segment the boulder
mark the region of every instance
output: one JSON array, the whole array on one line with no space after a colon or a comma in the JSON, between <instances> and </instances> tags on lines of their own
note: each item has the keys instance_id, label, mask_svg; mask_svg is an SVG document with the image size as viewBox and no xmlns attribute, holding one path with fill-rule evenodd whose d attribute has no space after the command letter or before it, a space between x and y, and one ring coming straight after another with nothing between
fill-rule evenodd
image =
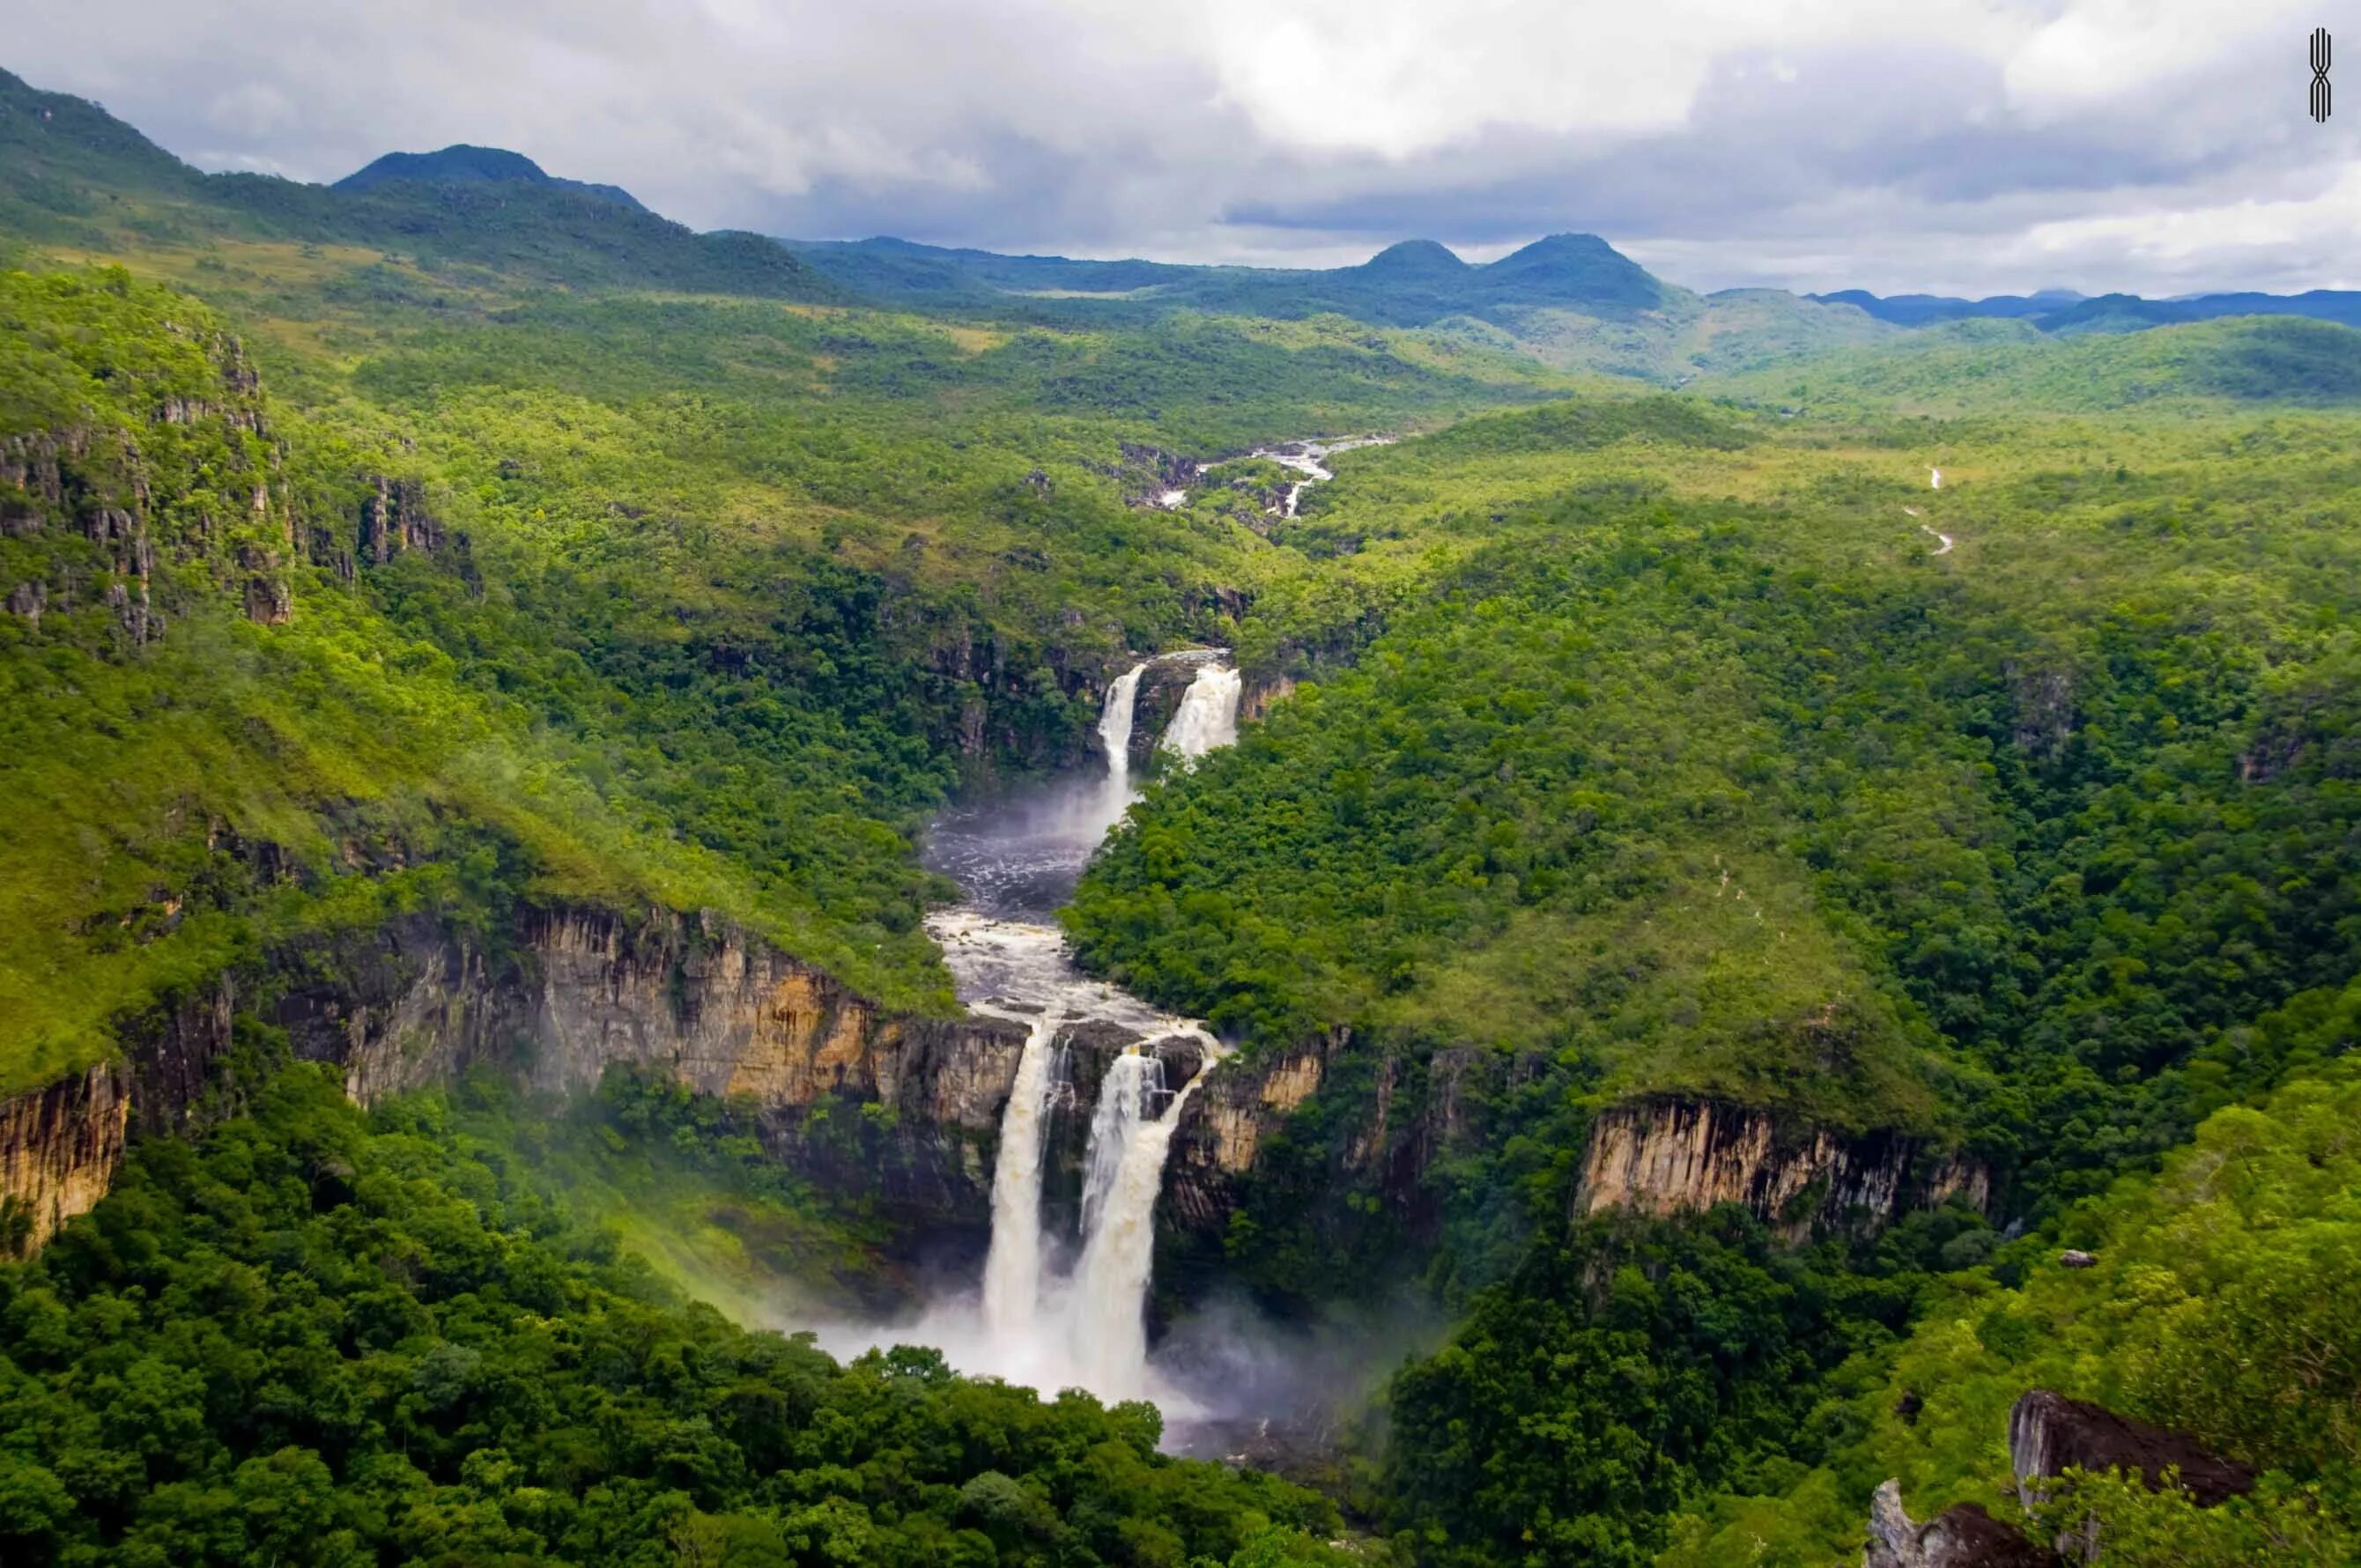
<instances>
[{"instance_id":1,"label":"boulder","mask_svg":"<svg viewBox=\"0 0 2361 1568\"><path fill-rule=\"evenodd\" d=\"M2180 1483L2201 1506L2211 1507L2253 1489L2256 1475L2250 1467L2211 1453L2191 1439L2134 1420L2091 1403L2070 1399L2048 1390L2035 1389L2021 1397L2011 1412L2009 1434L2012 1461L2021 1498L2029 1508L2045 1494L2039 1482L2074 1468L2094 1473L2114 1469L2138 1474L2151 1490L2162 1489L2167 1470L2178 1470Z\"/></svg>"},{"instance_id":2,"label":"boulder","mask_svg":"<svg viewBox=\"0 0 2361 1568\"><path fill-rule=\"evenodd\" d=\"M1903 1507L1897 1481L1890 1479L1880 1486L1872 1500L1862 1568L2059 1568L2062 1559L1972 1503L1955 1505L1922 1526L1912 1522Z\"/></svg>"}]
</instances>

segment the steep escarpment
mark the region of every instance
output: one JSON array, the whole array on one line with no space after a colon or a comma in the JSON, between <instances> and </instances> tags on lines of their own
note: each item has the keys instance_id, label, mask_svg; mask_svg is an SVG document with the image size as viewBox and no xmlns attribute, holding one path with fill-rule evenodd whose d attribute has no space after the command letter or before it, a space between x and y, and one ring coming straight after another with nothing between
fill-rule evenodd
<instances>
[{"instance_id":1,"label":"steep escarpment","mask_svg":"<svg viewBox=\"0 0 2361 1568\"><path fill-rule=\"evenodd\" d=\"M372 978L357 992L294 989L269 1010L303 1056L344 1063L349 1092L363 1101L442 1080L478 1062L509 1066L542 1091L581 1092L616 1066L657 1072L710 1095L750 1098L760 1109L765 1141L778 1157L841 1191L872 1193L888 1207L928 1223L979 1224L986 1218L990 1145L1012 1086L1024 1030L999 1019L933 1019L883 1010L828 975L724 922L657 909L634 916L596 907L535 910L521 920L513 950L491 956L461 938L409 926L379 935L357 968Z\"/></svg>"},{"instance_id":2,"label":"steep escarpment","mask_svg":"<svg viewBox=\"0 0 2361 1568\"><path fill-rule=\"evenodd\" d=\"M1586 1149L1575 1204L1578 1214L1620 1209L1658 1216L1701 1212L1725 1202L1740 1203L1796 1234L1821 1223L1883 1223L1907 1208L1938 1204L1957 1197L1982 1211L1990 1201L1990 1176L1983 1167L1894 1133L1847 1137L1822 1129L1793 1134L1762 1112L1708 1102L1659 1101L1610 1108L1596 1118Z\"/></svg>"},{"instance_id":3,"label":"steep escarpment","mask_svg":"<svg viewBox=\"0 0 2361 1568\"><path fill-rule=\"evenodd\" d=\"M1238 1204L1237 1180L1253 1168L1261 1147L1321 1086L1330 1053L1312 1048L1250 1062L1225 1065L1184 1108L1168 1161L1165 1195L1173 1222L1191 1230L1217 1231Z\"/></svg>"},{"instance_id":4,"label":"steep escarpment","mask_svg":"<svg viewBox=\"0 0 2361 1568\"><path fill-rule=\"evenodd\" d=\"M147 1024L120 1064L112 1062L0 1105L0 1191L18 1221L16 1241L35 1246L106 1192L129 1124L160 1133L183 1124L231 1037L232 1008L285 1031L297 1057L341 1065L349 1095L360 1102L445 1081L477 1065L511 1070L540 1090L587 1091L611 1067L658 1073L708 1094L752 1100L766 1144L778 1157L840 1193L870 1195L887 1212L928 1230L986 1223L991 1147L1022 1048L1023 1028L993 1018L936 1019L883 1010L826 974L720 921L657 910L633 915L572 905L527 912L500 947L427 916L410 917L224 979Z\"/></svg>"},{"instance_id":5,"label":"steep escarpment","mask_svg":"<svg viewBox=\"0 0 2361 1568\"><path fill-rule=\"evenodd\" d=\"M38 1092L0 1104L0 1255L38 1249L68 1219L90 1210L107 1191L124 1147L129 1106L127 1087L113 1064L101 1064Z\"/></svg>"}]
</instances>

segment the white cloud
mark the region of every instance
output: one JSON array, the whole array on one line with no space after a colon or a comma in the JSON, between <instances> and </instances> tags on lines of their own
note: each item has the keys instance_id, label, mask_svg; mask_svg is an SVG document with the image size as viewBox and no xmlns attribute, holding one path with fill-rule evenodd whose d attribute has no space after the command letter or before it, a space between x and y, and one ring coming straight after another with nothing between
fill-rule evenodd
<instances>
[{"instance_id":1,"label":"white cloud","mask_svg":"<svg viewBox=\"0 0 2361 1568\"><path fill-rule=\"evenodd\" d=\"M1423 232L1478 255L1553 229L1594 229L1687 282L1967 289L2161 287L2202 273L2326 280L2348 267L2328 237L2355 215L2337 173L2361 155L2361 114L2322 128L2302 118L2301 40L2314 18L2280 0L1664 0L1642 6L1577 0L702 0L686 7L641 0L414 0L409 6L321 5L314 0L93 0L11 18L8 65L41 85L90 93L185 157L331 180L383 151L467 141L516 148L561 175L617 182L684 222L817 235L897 232L942 242L1197 259L1332 262Z\"/></svg>"}]
</instances>

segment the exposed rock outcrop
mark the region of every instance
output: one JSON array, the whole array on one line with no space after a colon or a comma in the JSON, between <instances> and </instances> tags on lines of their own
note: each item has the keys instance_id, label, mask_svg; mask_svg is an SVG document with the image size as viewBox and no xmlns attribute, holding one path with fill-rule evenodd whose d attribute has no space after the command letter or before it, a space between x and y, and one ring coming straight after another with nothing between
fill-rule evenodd
<instances>
[{"instance_id":1,"label":"exposed rock outcrop","mask_svg":"<svg viewBox=\"0 0 2361 1568\"><path fill-rule=\"evenodd\" d=\"M1209 1079L1184 1109L1168 1157L1164 1200L1173 1219L1185 1227L1210 1231L1224 1223L1236 1203L1235 1179L1251 1168L1266 1140L1320 1087L1324 1072L1324 1052L1311 1050L1274 1057L1266 1062L1229 1063Z\"/></svg>"},{"instance_id":2,"label":"exposed rock outcrop","mask_svg":"<svg viewBox=\"0 0 2361 1568\"><path fill-rule=\"evenodd\" d=\"M2061 1558L2008 1524L1993 1519L1978 1504L1957 1504L1924 1525L1914 1524L1904 1508L1897 1481L1888 1480L1878 1488L1872 1500L1862 1568L2059 1568Z\"/></svg>"},{"instance_id":3,"label":"exposed rock outcrop","mask_svg":"<svg viewBox=\"0 0 2361 1568\"><path fill-rule=\"evenodd\" d=\"M396 554L408 549L432 554L442 546L442 527L425 507L423 487L414 479L397 479L374 476L374 492L362 503L357 543L360 556L381 565Z\"/></svg>"},{"instance_id":4,"label":"exposed rock outcrop","mask_svg":"<svg viewBox=\"0 0 2361 1568\"><path fill-rule=\"evenodd\" d=\"M1284 674L1256 674L1249 673L1243 684L1240 715L1242 720L1258 720L1266 717L1275 704L1293 695L1299 683L1291 676Z\"/></svg>"},{"instance_id":5,"label":"exposed rock outcrop","mask_svg":"<svg viewBox=\"0 0 2361 1568\"><path fill-rule=\"evenodd\" d=\"M1161 509L1163 494L1171 490L1185 489L1200 482L1203 470L1200 461L1142 444L1125 442L1119 445L1120 462L1102 471L1115 478L1123 488L1126 505L1137 509Z\"/></svg>"},{"instance_id":6,"label":"exposed rock outcrop","mask_svg":"<svg viewBox=\"0 0 2361 1568\"><path fill-rule=\"evenodd\" d=\"M1809 1232L1816 1224L1881 1223L1907 1207L1938 1204L1959 1196L1980 1210L1990 1203L1990 1175L1981 1165L1930 1150L1905 1136L1883 1133L1848 1139L1822 1130L1788 1139L1764 1113L1708 1102L1659 1101L1616 1107L1600 1114L1591 1131L1575 1202L1578 1214L1620 1208L1656 1215L1701 1211L1724 1202L1741 1202L1795 1235Z\"/></svg>"},{"instance_id":7,"label":"exposed rock outcrop","mask_svg":"<svg viewBox=\"0 0 2361 1568\"><path fill-rule=\"evenodd\" d=\"M2138 1474L2151 1490L2162 1489L2167 1471L2178 1471L2179 1484L2202 1506L2212 1507L2252 1490L2257 1476L2251 1467L2212 1453L2190 1438L2145 1424L2091 1403L2068 1398L2050 1390L2036 1389L2022 1396L2011 1411L2009 1431L2012 1464L2024 1506L2031 1508L2046 1493L2041 1483L2071 1468L2096 1473L2112 1469Z\"/></svg>"},{"instance_id":8,"label":"exposed rock outcrop","mask_svg":"<svg viewBox=\"0 0 2361 1568\"><path fill-rule=\"evenodd\" d=\"M988 1151L1014 1080L1025 1030L994 1019L931 1020L883 1012L829 976L726 925L658 911L635 919L597 909L555 909L526 917L516 959L495 964L466 942L412 928L388 936L357 969L371 979L350 993L289 992L272 1010L303 1054L345 1064L349 1091L362 1101L437 1081L480 1060L514 1061L535 1088L562 1092L593 1088L609 1067L623 1064L662 1073L708 1094L750 1097L760 1106L765 1142L782 1159L846 1190L864 1190L928 1223L983 1223L988 1216Z\"/></svg>"},{"instance_id":9,"label":"exposed rock outcrop","mask_svg":"<svg viewBox=\"0 0 2361 1568\"><path fill-rule=\"evenodd\" d=\"M106 1193L122 1156L131 1097L118 1068L103 1062L36 1091L0 1103L0 1255L27 1254L44 1245L67 1220L92 1208Z\"/></svg>"},{"instance_id":10,"label":"exposed rock outcrop","mask_svg":"<svg viewBox=\"0 0 2361 1568\"><path fill-rule=\"evenodd\" d=\"M942 1020L884 1013L826 975L726 925L659 911L633 918L601 909L562 908L526 916L511 948L493 954L423 916L398 922L253 978L248 1006L287 1032L298 1057L341 1065L350 1094L362 1102L445 1080L478 1063L512 1065L536 1088L578 1091L619 1063L662 1073L708 1093L752 1098L768 1146L784 1161L843 1191L865 1191L923 1230L988 1224L990 1153L1026 1036L1021 1025L986 1018ZM0 1106L0 1196L32 1216L32 1245L103 1196L119 1162L126 1117L157 1133L181 1125L229 1040L236 986L229 977L148 1024L126 1069L109 1065Z\"/></svg>"}]
</instances>

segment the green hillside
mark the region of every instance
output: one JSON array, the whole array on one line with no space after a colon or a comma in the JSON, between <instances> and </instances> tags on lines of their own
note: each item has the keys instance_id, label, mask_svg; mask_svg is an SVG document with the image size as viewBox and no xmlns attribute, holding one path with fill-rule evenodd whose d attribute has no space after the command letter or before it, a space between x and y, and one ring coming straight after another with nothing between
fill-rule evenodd
<instances>
[{"instance_id":1,"label":"green hillside","mask_svg":"<svg viewBox=\"0 0 2361 1568\"><path fill-rule=\"evenodd\" d=\"M2349 327L2288 317L2252 316L2125 334L2047 336L2024 324L1978 322L1926 330L1877 353L1852 352L1701 382L1699 391L1817 414L1845 417L1873 409L1946 418L2032 408L2077 413L2224 400L2244 402L2346 406L2361 399L2361 334Z\"/></svg>"},{"instance_id":2,"label":"green hillside","mask_svg":"<svg viewBox=\"0 0 2361 1568\"><path fill-rule=\"evenodd\" d=\"M0 1204L0 1561L70 1564L686 1563L1095 1568L1653 1568L1851 1563L1872 1490L1893 1476L1916 1517L1966 1500L2040 1535L2096 1517L2106 1568L2345 1562L2356 1550L2354 1069L2361 1016L2361 334L2325 321L2238 317L2131 331L2138 301L1906 330L1847 302L1680 290L1587 236L1558 236L1483 267L1413 240L1356 268L1301 273L699 234L489 148L455 148L335 188L196 172L93 105L0 76L0 1025L8 1180L91 1178L108 1127L49 1128L42 1090L155 1045L175 1008L222 996L228 1045L178 1106L137 1108L115 1190L47 1240L24 1203ZM1239 1349L1240 1385L1315 1367L1334 1407L1214 1437L1224 1464L1165 1458L1156 1408L958 1376L925 1348L838 1359L763 1325L908 1310L976 1279L975 1219L894 1200L877 1148L940 1108L704 1094L668 1070L617 1069L570 1102L520 1088L496 1038L441 1091L359 1108L271 1010L297 986L343 997L371 941L422 929L459 941L496 984L536 919L575 909L751 933L891 1015L826 1039L829 1069L943 1074L946 1096L992 1103L925 917L958 894L913 848L944 804L1096 768L1107 685L1153 650L1229 649L1253 698L1235 747L1157 762L1062 916L1082 965L1220 1032L1225 1047L1158 1222L1150 1325ZM2015 1505L2004 1415L2035 1385L2168 1426L2262 1474L2254 1497L2215 1510L2107 1476L2065 1481L2039 1518ZM1608 1113L1743 1123L1732 1165L1846 1150L1854 1170L1708 1210L1598 1204L1582 1174ZM1290 507L1274 443L1367 433ZM999 1151L972 1116L945 1159L980 1208Z\"/></svg>"}]
</instances>

